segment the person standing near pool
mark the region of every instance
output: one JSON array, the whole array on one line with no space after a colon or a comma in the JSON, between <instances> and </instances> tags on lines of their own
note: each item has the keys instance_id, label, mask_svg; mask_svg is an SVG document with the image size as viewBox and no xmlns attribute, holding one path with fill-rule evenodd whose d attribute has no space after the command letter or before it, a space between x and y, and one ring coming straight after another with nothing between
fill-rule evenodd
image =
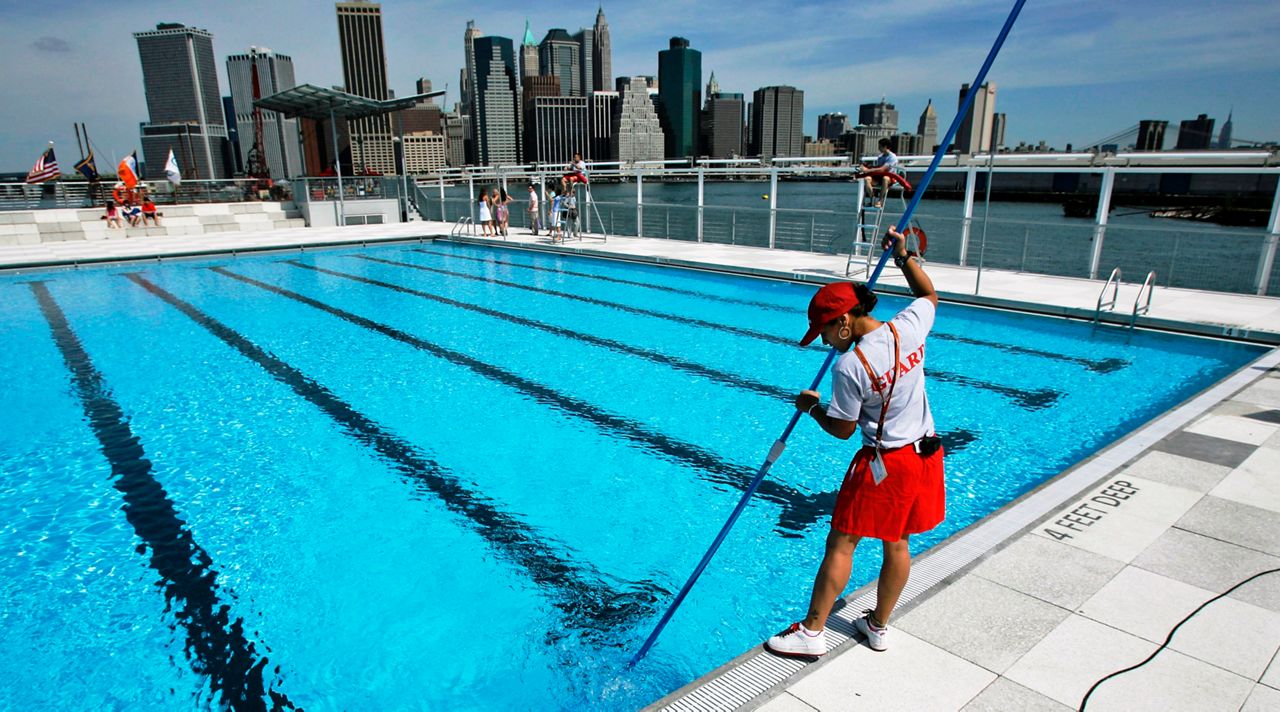
<instances>
[{"instance_id":1,"label":"person standing near pool","mask_svg":"<svg viewBox=\"0 0 1280 712\"><path fill-rule=\"evenodd\" d=\"M907 253L904 236L890 228L887 240L894 239L894 259L916 299L887 323L870 316L878 298L862 284L832 283L820 288L808 306L809 329L800 343L805 346L820 335L823 342L840 352L833 369L830 405L822 409L818 391L805 390L796 397L794 407L809 414L825 432L843 441L861 427L863 444L848 468L837 499L823 559L816 576L807 617L765 642L768 650L783 656L814 657L826 654L825 626L832 607L849 581L855 548L863 537L880 539L884 556L877 585L876 606L854 622L873 650L885 651L889 619L908 578L910 567L909 536L934 529L945 518L945 499L943 453L928 404L924 374L926 338L934 322L937 296L931 281L918 261Z\"/></svg>"}]
</instances>

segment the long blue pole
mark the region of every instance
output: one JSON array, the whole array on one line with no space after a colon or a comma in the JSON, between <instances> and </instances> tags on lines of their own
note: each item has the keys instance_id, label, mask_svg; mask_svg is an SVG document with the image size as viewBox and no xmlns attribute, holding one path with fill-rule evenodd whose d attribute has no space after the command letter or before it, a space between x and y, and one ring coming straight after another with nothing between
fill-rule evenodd
<instances>
[{"instance_id":1,"label":"long blue pole","mask_svg":"<svg viewBox=\"0 0 1280 712\"><path fill-rule=\"evenodd\" d=\"M782 434L774 443L760 468L726 522L686 582L638 652L629 660L628 669L632 668L646 655L720 547L765 476L785 449L786 441L798 422L801 412L797 410L793 414ZM941 142L925 175L917 186L915 194L898 222L897 229L899 233L908 226L911 217L954 137L963 118L972 106L975 94L981 86L1026 0L1017 0L944 138ZM816 390L837 355L836 349L831 348L808 390ZM874 287L893 249L892 244L882 254L876 267L866 285L870 289Z\"/></svg>"}]
</instances>

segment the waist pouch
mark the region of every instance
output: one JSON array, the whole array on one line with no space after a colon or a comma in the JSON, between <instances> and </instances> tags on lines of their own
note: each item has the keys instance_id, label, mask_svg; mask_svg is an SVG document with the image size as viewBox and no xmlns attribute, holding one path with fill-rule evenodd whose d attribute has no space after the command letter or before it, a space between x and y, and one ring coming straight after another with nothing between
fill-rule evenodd
<instances>
[{"instance_id":1,"label":"waist pouch","mask_svg":"<svg viewBox=\"0 0 1280 712\"><path fill-rule=\"evenodd\" d=\"M914 447L917 453L924 457L929 457L936 453L942 446L942 441L940 437L935 434L924 437L914 443Z\"/></svg>"}]
</instances>

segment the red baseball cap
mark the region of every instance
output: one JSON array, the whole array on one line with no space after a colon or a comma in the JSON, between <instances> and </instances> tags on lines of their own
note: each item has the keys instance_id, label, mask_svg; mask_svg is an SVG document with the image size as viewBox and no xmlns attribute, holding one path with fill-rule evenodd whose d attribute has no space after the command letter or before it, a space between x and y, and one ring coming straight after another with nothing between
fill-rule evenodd
<instances>
[{"instance_id":1,"label":"red baseball cap","mask_svg":"<svg viewBox=\"0 0 1280 712\"><path fill-rule=\"evenodd\" d=\"M799 344L805 346L812 342L827 324L848 312L860 303L855 291L855 284L848 282L837 282L828 284L819 289L812 299L808 307L809 328Z\"/></svg>"}]
</instances>

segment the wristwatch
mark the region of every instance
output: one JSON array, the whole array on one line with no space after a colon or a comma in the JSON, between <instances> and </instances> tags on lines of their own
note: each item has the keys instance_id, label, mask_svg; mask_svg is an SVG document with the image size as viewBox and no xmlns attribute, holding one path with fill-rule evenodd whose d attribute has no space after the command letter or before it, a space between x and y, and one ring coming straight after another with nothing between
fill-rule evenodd
<instances>
[{"instance_id":1,"label":"wristwatch","mask_svg":"<svg viewBox=\"0 0 1280 712\"><path fill-rule=\"evenodd\" d=\"M894 255L894 264L900 268L905 268L909 261L912 259L912 255L908 254L909 255L902 256Z\"/></svg>"}]
</instances>

